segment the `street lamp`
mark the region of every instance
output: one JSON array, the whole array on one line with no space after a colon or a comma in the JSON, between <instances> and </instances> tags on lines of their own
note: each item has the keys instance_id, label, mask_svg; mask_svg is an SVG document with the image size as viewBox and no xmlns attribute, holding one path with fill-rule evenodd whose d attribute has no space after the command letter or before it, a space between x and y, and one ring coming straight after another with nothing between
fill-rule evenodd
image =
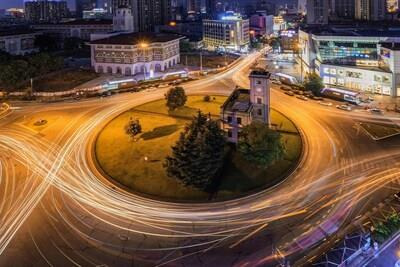
<instances>
[{"instance_id":1,"label":"street lamp","mask_svg":"<svg viewBox=\"0 0 400 267\"><path fill-rule=\"evenodd\" d=\"M301 81L303 81L303 59L302 57L304 46L303 44L298 44L298 49L300 57L301 69Z\"/></svg>"},{"instance_id":2,"label":"street lamp","mask_svg":"<svg viewBox=\"0 0 400 267\"><path fill-rule=\"evenodd\" d=\"M149 44L145 42L141 42L139 45L143 50L143 57L146 57L145 52L144 50L149 47ZM144 82L146 79L146 73L147 69L146 71L146 66L144 66Z\"/></svg>"}]
</instances>

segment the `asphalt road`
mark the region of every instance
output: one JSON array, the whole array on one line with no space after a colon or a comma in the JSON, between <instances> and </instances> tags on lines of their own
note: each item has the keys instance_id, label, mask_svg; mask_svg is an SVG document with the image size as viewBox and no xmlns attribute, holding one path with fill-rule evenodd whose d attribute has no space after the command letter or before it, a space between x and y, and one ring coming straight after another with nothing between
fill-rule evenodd
<instances>
[{"instance_id":1,"label":"asphalt road","mask_svg":"<svg viewBox=\"0 0 400 267\"><path fill-rule=\"evenodd\" d=\"M355 217L391 192L387 187L399 178L400 137L375 143L355 125L359 121L381 121L383 117L360 112L346 112L323 106L313 101L306 102L286 95L275 87L272 93L272 106L293 120L302 133L306 146L303 159L297 171L290 176L285 183L273 189L232 201L202 204L181 204L160 202L135 196L114 187L96 171L90 158L91 145L95 135L107 121L131 107L162 98L166 89L116 95L108 98L49 104L25 104L0 119L0 266L223 266L275 266L284 255L296 259L341 228L343 223ZM217 94L228 95L236 85L248 87L248 69L260 55L251 54L228 71L185 85L188 94ZM40 131L30 128L28 123L39 119L48 119L48 125ZM398 117L391 120L399 122Z\"/></svg>"}]
</instances>

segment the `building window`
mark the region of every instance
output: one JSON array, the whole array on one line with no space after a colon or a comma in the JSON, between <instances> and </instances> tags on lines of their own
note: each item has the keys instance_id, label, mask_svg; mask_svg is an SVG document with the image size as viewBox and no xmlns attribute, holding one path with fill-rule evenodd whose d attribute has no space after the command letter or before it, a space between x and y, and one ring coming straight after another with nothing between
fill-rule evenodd
<instances>
[{"instance_id":1,"label":"building window","mask_svg":"<svg viewBox=\"0 0 400 267\"><path fill-rule=\"evenodd\" d=\"M227 132L228 138L232 138L232 130L228 130L228 134Z\"/></svg>"},{"instance_id":2,"label":"building window","mask_svg":"<svg viewBox=\"0 0 400 267\"><path fill-rule=\"evenodd\" d=\"M262 115L262 111L263 110L259 109L257 111L258 116L261 116Z\"/></svg>"},{"instance_id":3,"label":"building window","mask_svg":"<svg viewBox=\"0 0 400 267\"><path fill-rule=\"evenodd\" d=\"M260 79L259 81L258 79L256 82L257 85L260 85L261 83Z\"/></svg>"},{"instance_id":4,"label":"building window","mask_svg":"<svg viewBox=\"0 0 400 267\"><path fill-rule=\"evenodd\" d=\"M257 98L257 104L262 104L262 99L261 98Z\"/></svg>"},{"instance_id":5,"label":"building window","mask_svg":"<svg viewBox=\"0 0 400 267\"><path fill-rule=\"evenodd\" d=\"M238 117L237 120L237 124L239 124L239 126L242 122L242 118Z\"/></svg>"},{"instance_id":6,"label":"building window","mask_svg":"<svg viewBox=\"0 0 400 267\"><path fill-rule=\"evenodd\" d=\"M230 116L228 116L228 123L231 123L232 121L232 117Z\"/></svg>"}]
</instances>

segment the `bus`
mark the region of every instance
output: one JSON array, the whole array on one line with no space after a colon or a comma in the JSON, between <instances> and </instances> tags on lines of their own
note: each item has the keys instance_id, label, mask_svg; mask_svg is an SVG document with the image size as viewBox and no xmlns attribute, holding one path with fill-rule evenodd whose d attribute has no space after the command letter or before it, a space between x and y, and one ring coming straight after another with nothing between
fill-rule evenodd
<instances>
[{"instance_id":1,"label":"bus","mask_svg":"<svg viewBox=\"0 0 400 267\"><path fill-rule=\"evenodd\" d=\"M359 105L361 102L361 96L359 92L352 91L344 89L334 88L325 88L321 90L321 94L326 97L337 100L344 101L348 102L352 104Z\"/></svg>"},{"instance_id":2,"label":"bus","mask_svg":"<svg viewBox=\"0 0 400 267\"><path fill-rule=\"evenodd\" d=\"M101 85L102 89L106 91L108 90L123 89L132 87L136 85L137 85L137 81L133 78L122 78L124 79L119 79L108 81L104 83Z\"/></svg>"},{"instance_id":3,"label":"bus","mask_svg":"<svg viewBox=\"0 0 400 267\"><path fill-rule=\"evenodd\" d=\"M274 80L280 81L283 84L291 86L294 85L298 85L298 80L294 77L286 74L280 73L273 73L275 74L271 74L271 79Z\"/></svg>"}]
</instances>

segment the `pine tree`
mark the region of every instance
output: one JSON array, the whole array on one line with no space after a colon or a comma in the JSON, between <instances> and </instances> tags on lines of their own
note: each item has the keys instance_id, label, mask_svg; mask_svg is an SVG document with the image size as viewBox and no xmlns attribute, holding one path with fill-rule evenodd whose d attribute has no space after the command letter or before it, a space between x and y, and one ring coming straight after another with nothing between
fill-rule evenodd
<instances>
[{"instance_id":1,"label":"pine tree","mask_svg":"<svg viewBox=\"0 0 400 267\"><path fill-rule=\"evenodd\" d=\"M222 167L224 158L225 137L217 122L205 115L199 112L197 116L193 118L192 122L188 125L185 128L176 144L172 148L172 155L166 158L165 166L168 176L179 179L184 185L193 186L202 190L206 190Z\"/></svg>"}]
</instances>

